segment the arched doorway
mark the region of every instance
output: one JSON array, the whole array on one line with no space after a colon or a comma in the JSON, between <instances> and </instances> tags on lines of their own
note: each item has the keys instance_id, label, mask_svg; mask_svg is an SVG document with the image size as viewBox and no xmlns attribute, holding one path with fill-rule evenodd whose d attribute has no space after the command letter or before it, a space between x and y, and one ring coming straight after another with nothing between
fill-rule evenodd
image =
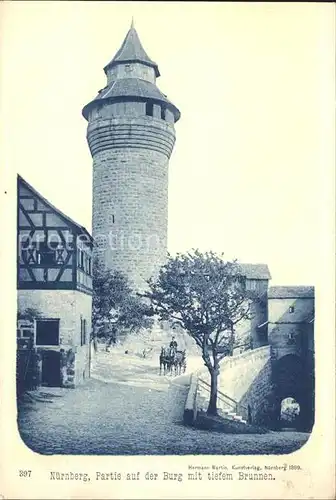
<instances>
[{"instance_id":1,"label":"arched doorway","mask_svg":"<svg viewBox=\"0 0 336 500\"><path fill-rule=\"evenodd\" d=\"M296 429L298 425L300 414L300 409L301 411L300 404L292 397L288 397L281 400L280 413L280 427L282 430L291 429Z\"/></svg>"},{"instance_id":2,"label":"arched doorway","mask_svg":"<svg viewBox=\"0 0 336 500\"><path fill-rule=\"evenodd\" d=\"M314 422L314 382L313 367L310 360L293 354L288 354L274 362L272 373L274 386L275 396L277 403L277 415L278 427L284 427L284 422L282 417L283 401L291 398L299 407L299 411L292 423L293 427L297 430L304 431L310 431ZM288 410L289 413L295 410Z\"/></svg>"}]
</instances>

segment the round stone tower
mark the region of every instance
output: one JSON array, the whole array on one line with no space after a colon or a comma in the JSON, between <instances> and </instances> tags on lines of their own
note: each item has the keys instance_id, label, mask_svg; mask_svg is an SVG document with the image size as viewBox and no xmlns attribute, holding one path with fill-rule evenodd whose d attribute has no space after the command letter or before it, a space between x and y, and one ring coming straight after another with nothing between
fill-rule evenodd
<instances>
[{"instance_id":1,"label":"round stone tower","mask_svg":"<svg viewBox=\"0 0 336 500\"><path fill-rule=\"evenodd\" d=\"M168 164L175 142L174 124L180 117L180 112L156 86L156 78L160 76L158 65L149 58L142 46L133 23L116 55L104 68L107 79L107 84L90 103L83 108L83 115L88 122L87 138L93 161L93 209L92 230L95 243L95 257L106 267L123 271L138 290L144 289L147 279L156 275L159 268L165 261L167 253L168 177Z\"/></svg>"}]
</instances>

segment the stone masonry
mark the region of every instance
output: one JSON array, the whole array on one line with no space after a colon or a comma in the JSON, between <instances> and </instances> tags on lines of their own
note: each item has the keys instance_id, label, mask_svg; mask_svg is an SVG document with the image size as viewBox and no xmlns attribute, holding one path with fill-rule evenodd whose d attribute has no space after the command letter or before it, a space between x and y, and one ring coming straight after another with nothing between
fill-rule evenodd
<instances>
[{"instance_id":1,"label":"stone masonry","mask_svg":"<svg viewBox=\"0 0 336 500\"><path fill-rule=\"evenodd\" d=\"M37 347L37 351L48 350L52 350L60 353L60 358L61 382L63 386L70 387L74 387L83 381L89 374L89 336L91 329L91 307L92 297L79 291L69 290L40 290L18 290L18 310L24 311L28 308L33 308L40 312L42 318L60 318L60 338L58 346L44 346L41 348ZM87 325L87 343L81 347L80 336L80 318L86 319Z\"/></svg>"},{"instance_id":2,"label":"stone masonry","mask_svg":"<svg viewBox=\"0 0 336 500\"><path fill-rule=\"evenodd\" d=\"M305 357L308 352L314 353L314 325L313 321L314 313L314 291L313 287L271 287L268 296L269 321L268 330L268 340L271 345L274 356L278 359L289 354L294 354Z\"/></svg>"},{"instance_id":3,"label":"stone masonry","mask_svg":"<svg viewBox=\"0 0 336 500\"><path fill-rule=\"evenodd\" d=\"M139 149L127 150L109 150L100 152L94 157L93 184L93 196L96 209L93 212L93 233L97 244L96 255L107 267L118 269L126 273L132 282L138 287L147 279L155 274L164 261L167 251L168 189L168 157L156 151Z\"/></svg>"}]
</instances>

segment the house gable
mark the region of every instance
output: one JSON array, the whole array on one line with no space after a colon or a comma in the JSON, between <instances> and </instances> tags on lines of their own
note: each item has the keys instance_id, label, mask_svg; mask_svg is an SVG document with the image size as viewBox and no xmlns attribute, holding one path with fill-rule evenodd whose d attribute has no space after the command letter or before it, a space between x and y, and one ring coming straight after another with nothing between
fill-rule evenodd
<instances>
[{"instance_id":1,"label":"house gable","mask_svg":"<svg viewBox=\"0 0 336 500\"><path fill-rule=\"evenodd\" d=\"M92 238L87 230L68 217L55 207L23 179L19 175L18 180L17 219L17 289L78 289L87 293L92 293ZM81 263L77 258L77 246L81 247Z\"/></svg>"}]
</instances>

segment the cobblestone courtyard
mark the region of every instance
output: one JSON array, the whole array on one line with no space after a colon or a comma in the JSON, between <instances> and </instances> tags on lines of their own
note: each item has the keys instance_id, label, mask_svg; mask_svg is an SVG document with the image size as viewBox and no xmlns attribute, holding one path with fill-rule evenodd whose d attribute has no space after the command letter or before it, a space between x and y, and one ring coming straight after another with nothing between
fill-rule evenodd
<instances>
[{"instance_id":1,"label":"cobblestone courtyard","mask_svg":"<svg viewBox=\"0 0 336 500\"><path fill-rule=\"evenodd\" d=\"M21 436L25 443L35 451L45 454L64 454L127 455L150 454L154 455L213 454L231 455L240 454L271 454L288 453L299 448L307 441L309 434L294 432L274 432L263 435L227 435L188 428L182 425L183 411L188 389L189 375L179 377L159 376L156 360L144 360L134 355L126 355L120 352L100 352L95 361L91 379L77 389L45 388L25 396L19 406L18 421Z\"/></svg>"}]
</instances>

